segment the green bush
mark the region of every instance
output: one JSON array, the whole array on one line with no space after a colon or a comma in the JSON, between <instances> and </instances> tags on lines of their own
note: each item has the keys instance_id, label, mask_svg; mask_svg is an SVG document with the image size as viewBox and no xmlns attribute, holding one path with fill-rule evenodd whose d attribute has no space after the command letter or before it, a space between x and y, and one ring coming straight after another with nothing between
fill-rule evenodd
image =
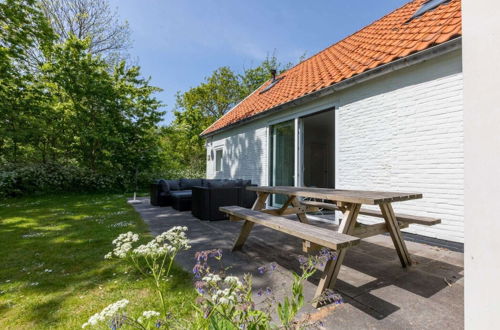
<instances>
[{"instance_id":1,"label":"green bush","mask_svg":"<svg viewBox=\"0 0 500 330\"><path fill-rule=\"evenodd\" d=\"M181 170L150 170L137 173L137 183L135 173L128 174L118 171L115 173L98 173L71 163L49 163L45 164L31 164L27 165L7 164L0 166L0 197L11 197L43 193L72 192L98 192L102 191L119 192L132 191L136 190L136 182L138 190L147 190L151 181L161 178L167 179L184 178L197 178L204 177L204 173L189 168Z\"/></svg>"},{"instance_id":2,"label":"green bush","mask_svg":"<svg viewBox=\"0 0 500 330\"><path fill-rule=\"evenodd\" d=\"M23 165L7 164L0 167L0 196L16 196L40 193L52 192L63 192L82 191L87 192L109 190L122 190L127 183L120 175L106 175L90 171L71 164L47 163L49 164L37 164Z\"/></svg>"}]
</instances>

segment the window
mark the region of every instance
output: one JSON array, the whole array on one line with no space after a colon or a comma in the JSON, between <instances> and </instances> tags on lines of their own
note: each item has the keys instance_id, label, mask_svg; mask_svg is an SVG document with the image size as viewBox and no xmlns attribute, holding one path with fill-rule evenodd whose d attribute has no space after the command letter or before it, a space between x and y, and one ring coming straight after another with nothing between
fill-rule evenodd
<instances>
[{"instance_id":1,"label":"window","mask_svg":"<svg viewBox=\"0 0 500 330\"><path fill-rule=\"evenodd\" d=\"M446 3L450 1L451 0L428 0L420 7L410 19L409 21L416 18L421 16L427 12L434 9L444 3Z\"/></svg>"},{"instance_id":2,"label":"window","mask_svg":"<svg viewBox=\"0 0 500 330\"><path fill-rule=\"evenodd\" d=\"M215 151L215 166L216 172L220 172L222 171L222 167L223 151L222 149L219 149Z\"/></svg>"}]
</instances>

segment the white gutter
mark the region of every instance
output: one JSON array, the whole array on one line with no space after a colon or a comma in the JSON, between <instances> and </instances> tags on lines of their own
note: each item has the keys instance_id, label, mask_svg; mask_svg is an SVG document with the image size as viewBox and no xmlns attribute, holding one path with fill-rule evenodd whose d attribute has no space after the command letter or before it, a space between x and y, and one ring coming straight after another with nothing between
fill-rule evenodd
<instances>
[{"instance_id":1,"label":"white gutter","mask_svg":"<svg viewBox=\"0 0 500 330\"><path fill-rule=\"evenodd\" d=\"M282 104L250 117L246 118L215 131L205 134L201 134L202 137L206 138L248 123L248 122L268 116L278 111L303 104L311 101L353 86L358 84L390 73L428 60L447 53L460 49L462 45L462 36L399 59L364 72L327 87Z\"/></svg>"}]
</instances>

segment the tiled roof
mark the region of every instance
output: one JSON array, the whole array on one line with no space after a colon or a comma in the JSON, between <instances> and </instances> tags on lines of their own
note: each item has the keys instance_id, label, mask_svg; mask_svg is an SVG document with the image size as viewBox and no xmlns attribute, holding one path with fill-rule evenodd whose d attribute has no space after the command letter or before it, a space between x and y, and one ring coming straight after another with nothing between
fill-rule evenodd
<instances>
[{"instance_id":1,"label":"tiled roof","mask_svg":"<svg viewBox=\"0 0 500 330\"><path fill-rule=\"evenodd\" d=\"M409 20L426 0L414 0L371 24L286 71L276 78L283 78L267 91L262 92L271 82L266 82L256 91L245 99L204 131L202 135L211 133L242 120L337 83L371 69L455 38L462 34L461 21L461 0L452 0L416 18Z\"/></svg>"}]
</instances>

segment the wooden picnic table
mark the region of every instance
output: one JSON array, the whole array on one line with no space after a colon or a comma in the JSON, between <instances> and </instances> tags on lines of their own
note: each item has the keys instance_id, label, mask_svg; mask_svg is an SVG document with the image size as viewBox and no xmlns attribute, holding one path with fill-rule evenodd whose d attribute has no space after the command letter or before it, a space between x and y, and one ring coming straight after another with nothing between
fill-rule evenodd
<instances>
[{"instance_id":1,"label":"wooden picnic table","mask_svg":"<svg viewBox=\"0 0 500 330\"><path fill-rule=\"evenodd\" d=\"M315 188L280 186L250 186L246 188L257 193L257 199L253 206L252 210L275 216L280 216L294 214L298 217L299 221L305 224L309 223L306 213L320 209L328 209L341 211L343 215L338 231L339 234L350 235L345 237L353 237L364 238L388 232L394 244L397 253L403 267L409 267L412 262L400 230L407 227L411 223L430 225L439 223L440 219L409 215L395 214L391 203L423 198L421 193L382 192ZM334 286L348 246L344 245L338 245L336 259L327 261L318 286L315 297L319 297L325 290ZM258 219L258 213L253 212L253 219L251 214L245 217L241 210L239 214L241 220L246 220L232 250L238 250L242 248L255 223L264 224L266 219ZM288 195L287 201L278 209L274 208L265 209L267 199L272 194ZM370 225L358 223L357 219L360 214L383 218L384 222ZM274 228L286 232L287 228L285 218L278 219L274 217L272 222L280 221ZM307 253L319 248L316 244L304 240L303 248ZM372 209L362 209L362 204L379 206L380 212ZM231 215L231 207L226 207L224 211ZM308 198L317 200L300 200L299 197ZM288 219L291 229L294 222ZM306 236L295 235L302 238Z\"/></svg>"}]
</instances>

